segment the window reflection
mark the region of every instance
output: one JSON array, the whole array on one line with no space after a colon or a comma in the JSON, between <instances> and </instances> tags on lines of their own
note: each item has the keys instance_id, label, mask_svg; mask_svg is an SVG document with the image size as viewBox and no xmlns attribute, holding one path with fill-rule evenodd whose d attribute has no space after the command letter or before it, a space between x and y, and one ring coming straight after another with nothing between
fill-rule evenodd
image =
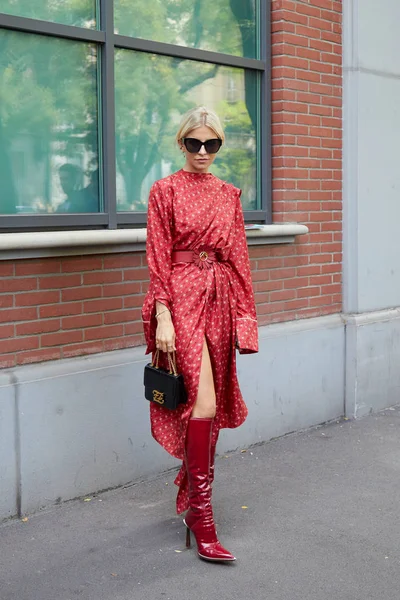
<instances>
[{"instance_id":1,"label":"window reflection","mask_svg":"<svg viewBox=\"0 0 400 600\"><path fill-rule=\"evenodd\" d=\"M150 2L146 0L137 0L130 2L123 0L115 0L115 30L118 34L174 44L251 58L257 58L257 29L256 24L257 0L188 0L162 0Z\"/></svg>"},{"instance_id":2,"label":"window reflection","mask_svg":"<svg viewBox=\"0 0 400 600\"><path fill-rule=\"evenodd\" d=\"M186 61L125 50L118 50L116 56L116 131L117 202L119 211L146 211L149 188L154 181L182 167L182 156L175 144L174 139L180 116L191 107L202 104L216 111L222 119L226 133L226 143L218 154L211 170L217 176L241 188L243 206L247 209L258 209L257 186L257 141L256 137L258 76L254 72L191 61Z\"/></svg>"},{"instance_id":3,"label":"window reflection","mask_svg":"<svg viewBox=\"0 0 400 600\"><path fill-rule=\"evenodd\" d=\"M0 12L11 15L42 20L87 28L96 28L96 0L0 0Z\"/></svg>"},{"instance_id":4,"label":"window reflection","mask_svg":"<svg viewBox=\"0 0 400 600\"><path fill-rule=\"evenodd\" d=\"M0 181L0 214L75 212L94 212L99 211L97 97L97 58L96 47L90 44L0 30Z\"/></svg>"}]
</instances>

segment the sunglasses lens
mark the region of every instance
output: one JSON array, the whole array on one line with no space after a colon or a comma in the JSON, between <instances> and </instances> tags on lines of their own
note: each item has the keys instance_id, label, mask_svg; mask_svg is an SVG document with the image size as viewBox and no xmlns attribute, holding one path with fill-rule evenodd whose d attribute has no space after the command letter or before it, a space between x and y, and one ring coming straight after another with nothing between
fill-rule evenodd
<instances>
[{"instance_id":1,"label":"sunglasses lens","mask_svg":"<svg viewBox=\"0 0 400 600\"><path fill-rule=\"evenodd\" d=\"M200 150L203 144L201 141L195 138L184 138L184 144L186 148L189 153L198 153ZM218 152L222 144L222 140L216 138L205 141L204 145L206 152L210 154L214 154Z\"/></svg>"},{"instance_id":2,"label":"sunglasses lens","mask_svg":"<svg viewBox=\"0 0 400 600\"><path fill-rule=\"evenodd\" d=\"M189 153L198 153L202 145L200 141L194 138L185 138L184 140L184 144L186 148Z\"/></svg>"},{"instance_id":3,"label":"sunglasses lens","mask_svg":"<svg viewBox=\"0 0 400 600\"><path fill-rule=\"evenodd\" d=\"M207 153L212 154L214 154L218 152L221 146L222 142L220 139L216 138L217 139L213 139L206 141L204 145Z\"/></svg>"}]
</instances>

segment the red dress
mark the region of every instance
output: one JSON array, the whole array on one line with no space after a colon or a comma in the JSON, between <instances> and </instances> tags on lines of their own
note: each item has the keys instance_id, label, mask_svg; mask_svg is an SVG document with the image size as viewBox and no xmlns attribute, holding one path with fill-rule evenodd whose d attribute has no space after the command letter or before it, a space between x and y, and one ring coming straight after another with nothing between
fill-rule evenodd
<instances>
[{"instance_id":1,"label":"red dress","mask_svg":"<svg viewBox=\"0 0 400 600\"><path fill-rule=\"evenodd\" d=\"M258 331L248 252L240 196L240 190L209 173L201 174L181 170L153 184L149 195L147 237L147 259L150 277L150 284L142 310L143 325L147 344L146 354L154 351L156 330L155 305L156 299L170 308L176 335L176 348L178 371L183 374L189 401L173 412L154 403L150 403L151 428L153 437L174 457L183 459L187 424L197 395L204 337L207 341L213 372L217 406L213 429L214 444L221 428L234 428L242 424L248 412L239 388L236 371L236 346L242 354L258 352ZM171 263L171 250L194 250L199 253L203 249L212 249L218 253L218 262ZM175 482L180 488L177 500L177 513L183 512L188 506L186 474L184 464Z\"/></svg>"}]
</instances>

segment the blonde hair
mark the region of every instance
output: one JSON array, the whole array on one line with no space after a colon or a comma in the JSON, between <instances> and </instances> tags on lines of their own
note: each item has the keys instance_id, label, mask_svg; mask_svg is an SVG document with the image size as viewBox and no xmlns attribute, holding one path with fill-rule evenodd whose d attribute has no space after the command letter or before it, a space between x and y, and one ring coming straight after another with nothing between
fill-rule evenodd
<instances>
[{"instance_id":1,"label":"blonde hair","mask_svg":"<svg viewBox=\"0 0 400 600\"><path fill-rule=\"evenodd\" d=\"M190 131L198 127L206 126L213 130L217 137L224 142L225 140L225 135L219 118L215 112L203 106L199 106L189 110L183 116L180 123L179 129L176 135L176 140L178 144Z\"/></svg>"}]
</instances>

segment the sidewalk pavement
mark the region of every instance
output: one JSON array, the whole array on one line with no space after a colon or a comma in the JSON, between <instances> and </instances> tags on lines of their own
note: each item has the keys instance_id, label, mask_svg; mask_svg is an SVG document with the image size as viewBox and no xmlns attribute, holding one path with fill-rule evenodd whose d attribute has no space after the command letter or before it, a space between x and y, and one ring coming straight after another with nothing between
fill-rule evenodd
<instances>
[{"instance_id":1,"label":"sidewalk pavement","mask_svg":"<svg viewBox=\"0 0 400 600\"><path fill-rule=\"evenodd\" d=\"M217 459L214 506L220 539L239 558L233 565L208 564L198 559L194 550L185 550L183 522L174 514L175 488L173 481L175 473L169 472L154 480L55 507L30 517L27 522L11 521L0 526L0 600L215 600L399 600L400 594L400 406L357 421L341 421L289 436Z\"/></svg>"}]
</instances>

